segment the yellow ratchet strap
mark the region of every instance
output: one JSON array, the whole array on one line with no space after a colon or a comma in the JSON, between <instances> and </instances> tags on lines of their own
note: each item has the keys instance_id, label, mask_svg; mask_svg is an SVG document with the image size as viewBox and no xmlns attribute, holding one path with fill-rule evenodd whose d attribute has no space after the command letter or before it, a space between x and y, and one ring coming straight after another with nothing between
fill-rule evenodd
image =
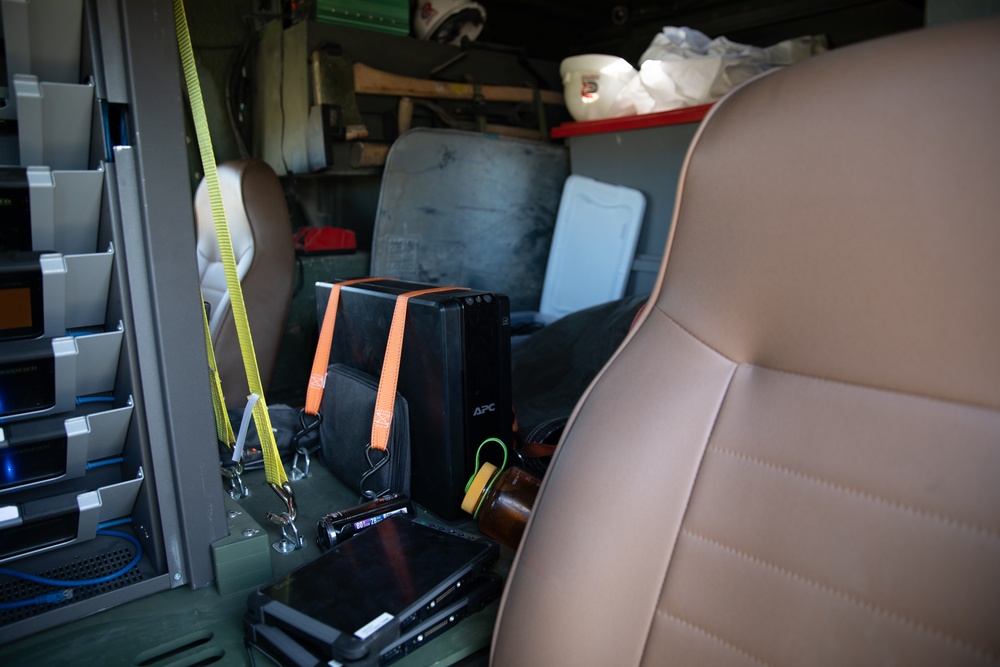
<instances>
[{"instance_id":1,"label":"yellow ratchet strap","mask_svg":"<svg viewBox=\"0 0 1000 667\"><path fill-rule=\"evenodd\" d=\"M210 378L210 386L217 429L218 441L224 443L232 449L235 438L225 405L225 401L210 331L206 310L202 307L202 316ZM204 297L202 293L202 301L204 304Z\"/></svg>"},{"instance_id":2,"label":"yellow ratchet strap","mask_svg":"<svg viewBox=\"0 0 1000 667\"><path fill-rule=\"evenodd\" d=\"M174 0L175 23L182 67L186 84L221 255L223 259L225 276L250 392L260 397L253 407L253 416L262 446L266 480L277 491L281 489L290 490L273 435L257 364L230 236L218 180L214 151L212 145L184 7L183 0Z\"/></svg>"}]
</instances>

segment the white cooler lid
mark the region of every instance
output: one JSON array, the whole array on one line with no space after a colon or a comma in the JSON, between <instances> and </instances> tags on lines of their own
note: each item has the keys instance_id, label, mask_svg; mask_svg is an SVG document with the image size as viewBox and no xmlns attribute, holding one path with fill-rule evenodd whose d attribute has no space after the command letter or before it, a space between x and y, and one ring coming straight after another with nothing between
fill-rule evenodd
<instances>
[{"instance_id":1,"label":"white cooler lid","mask_svg":"<svg viewBox=\"0 0 1000 667\"><path fill-rule=\"evenodd\" d=\"M603 182L581 175L570 175L565 183L555 224L541 299L540 320L550 322L570 313L623 297L638 239L645 207L645 198L638 189Z\"/></svg>"}]
</instances>

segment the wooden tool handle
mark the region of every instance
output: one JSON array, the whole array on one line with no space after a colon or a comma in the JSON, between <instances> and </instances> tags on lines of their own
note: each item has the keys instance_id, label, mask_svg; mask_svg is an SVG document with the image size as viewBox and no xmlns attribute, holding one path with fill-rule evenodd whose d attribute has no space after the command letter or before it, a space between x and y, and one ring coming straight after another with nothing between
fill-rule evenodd
<instances>
[{"instance_id":1,"label":"wooden tool handle","mask_svg":"<svg viewBox=\"0 0 1000 667\"><path fill-rule=\"evenodd\" d=\"M376 69L360 63L354 63L354 93L396 96L405 96L436 99L472 99L475 94L475 87L471 84L464 83L442 82L398 75ZM536 93L532 88L510 86L482 85L479 89L484 100L503 102L534 102ZM542 89L540 93L542 103L552 105L564 105L564 98L562 93Z\"/></svg>"},{"instance_id":2,"label":"wooden tool handle","mask_svg":"<svg viewBox=\"0 0 1000 667\"><path fill-rule=\"evenodd\" d=\"M381 144L365 142L355 142L350 146L349 159L351 168L377 167L385 164L390 147L388 144Z\"/></svg>"}]
</instances>

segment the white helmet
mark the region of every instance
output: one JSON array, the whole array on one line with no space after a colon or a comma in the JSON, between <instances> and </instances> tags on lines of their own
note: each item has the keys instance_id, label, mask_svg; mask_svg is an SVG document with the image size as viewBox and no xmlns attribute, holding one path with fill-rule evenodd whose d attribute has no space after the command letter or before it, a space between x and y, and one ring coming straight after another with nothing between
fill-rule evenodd
<instances>
[{"instance_id":1,"label":"white helmet","mask_svg":"<svg viewBox=\"0 0 1000 667\"><path fill-rule=\"evenodd\" d=\"M445 43L459 46L465 37L470 41L475 40L483 29L486 17L485 9L477 3L467 0L418 0L413 18L414 34L420 39Z\"/></svg>"}]
</instances>

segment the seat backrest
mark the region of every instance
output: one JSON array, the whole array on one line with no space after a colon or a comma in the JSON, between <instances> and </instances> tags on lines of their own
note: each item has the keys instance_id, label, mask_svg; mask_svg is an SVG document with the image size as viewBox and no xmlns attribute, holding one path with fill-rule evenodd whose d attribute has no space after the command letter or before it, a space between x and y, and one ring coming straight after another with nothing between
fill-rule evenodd
<instances>
[{"instance_id":1,"label":"seat backrest","mask_svg":"<svg viewBox=\"0 0 1000 667\"><path fill-rule=\"evenodd\" d=\"M1000 22L991 20L909 33L843 48L755 80L717 104L694 138L682 175L673 228L659 282L640 321L579 402L548 471L502 599L491 656L495 665L995 665L1000 658L1000 207Z\"/></svg>"},{"instance_id":2,"label":"seat backrest","mask_svg":"<svg viewBox=\"0 0 1000 667\"><path fill-rule=\"evenodd\" d=\"M290 218L280 181L267 162L254 159L225 162L218 166L219 183L225 210L262 384L265 390L272 378L291 300L295 262ZM194 203L197 228L197 247L200 282L204 298L209 305L209 325L227 404L231 408L244 408L249 392L206 185L203 179L196 192Z\"/></svg>"}]
</instances>

